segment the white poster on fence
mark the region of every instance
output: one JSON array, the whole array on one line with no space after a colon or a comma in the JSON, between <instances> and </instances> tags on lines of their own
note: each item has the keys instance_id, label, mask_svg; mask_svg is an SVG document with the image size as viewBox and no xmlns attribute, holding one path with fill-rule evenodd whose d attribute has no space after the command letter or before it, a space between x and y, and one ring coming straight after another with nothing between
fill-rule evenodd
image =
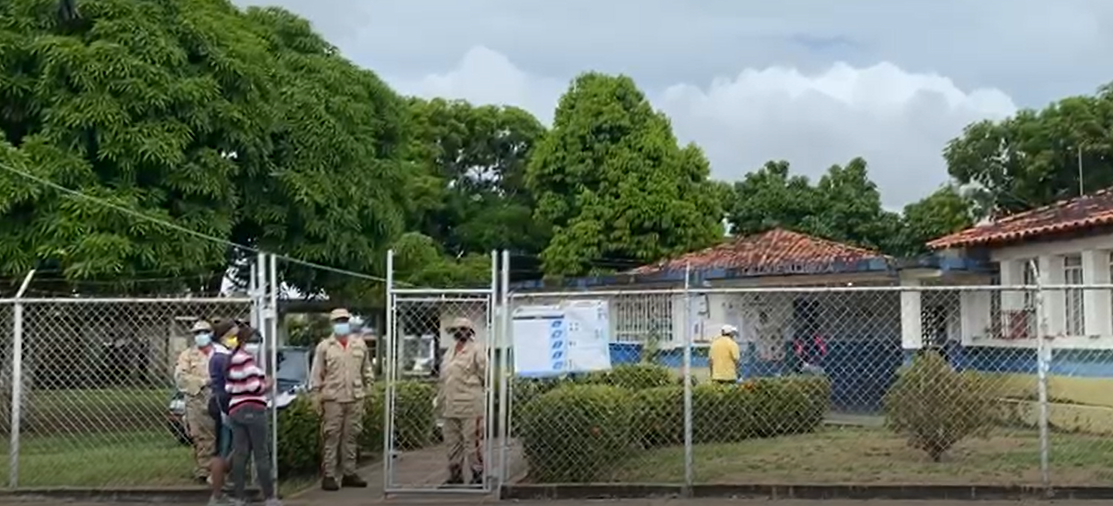
<instances>
[{"instance_id":1,"label":"white poster on fence","mask_svg":"<svg viewBox=\"0 0 1113 506\"><path fill-rule=\"evenodd\" d=\"M554 305L518 307L512 315L512 341L514 349L514 370L517 375L529 377L547 377L579 372L606 370L611 368L609 344L610 340L608 305L603 301L573 301Z\"/></svg>"}]
</instances>

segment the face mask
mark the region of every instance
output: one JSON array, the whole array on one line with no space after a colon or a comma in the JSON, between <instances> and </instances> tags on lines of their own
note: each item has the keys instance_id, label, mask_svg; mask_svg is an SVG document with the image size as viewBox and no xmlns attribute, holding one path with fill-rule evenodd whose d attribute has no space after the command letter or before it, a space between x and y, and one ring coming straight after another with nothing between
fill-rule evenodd
<instances>
[{"instance_id":1,"label":"face mask","mask_svg":"<svg viewBox=\"0 0 1113 506\"><path fill-rule=\"evenodd\" d=\"M195 343L197 347L205 347L210 345L212 341L212 335L208 333L202 333L194 335Z\"/></svg>"},{"instance_id":2,"label":"face mask","mask_svg":"<svg viewBox=\"0 0 1113 506\"><path fill-rule=\"evenodd\" d=\"M349 322L339 322L333 324L333 331L334 335L339 336L347 336L351 331Z\"/></svg>"},{"instance_id":3,"label":"face mask","mask_svg":"<svg viewBox=\"0 0 1113 506\"><path fill-rule=\"evenodd\" d=\"M225 346L230 349L235 349L238 345L238 337L233 335L225 338L224 341Z\"/></svg>"}]
</instances>

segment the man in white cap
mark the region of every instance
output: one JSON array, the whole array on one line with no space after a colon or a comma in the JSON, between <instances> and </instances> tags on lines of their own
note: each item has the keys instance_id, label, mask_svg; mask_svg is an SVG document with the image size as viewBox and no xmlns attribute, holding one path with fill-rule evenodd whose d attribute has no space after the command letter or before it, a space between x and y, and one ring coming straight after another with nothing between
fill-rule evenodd
<instances>
[{"instance_id":1,"label":"man in white cap","mask_svg":"<svg viewBox=\"0 0 1113 506\"><path fill-rule=\"evenodd\" d=\"M174 371L174 377L177 388L184 394L186 427L193 446L195 463L194 478L200 483L204 483L210 478L210 460L214 452L216 428L214 420L209 416L208 407L210 392L209 358L213 351L212 342L213 328L207 321L199 320L191 327L192 345L179 354Z\"/></svg>"},{"instance_id":2,"label":"man in white cap","mask_svg":"<svg viewBox=\"0 0 1113 506\"><path fill-rule=\"evenodd\" d=\"M347 309L339 308L330 313L333 330L331 336L321 341L316 347L310 374L309 388L314 402L321 417L323 441L322 490L335 491L342 487L366 488L368 483L357 474L357 463L358 437L362 430L362 421L364 410L364 396L375 378L367 346L359 335L354 335L350 323L351 315Z\"/></svg>"},{"instance_id":3,"label":"man in white cap","mask_svg":"<svg viewBox=\"0 0 1113 506\"><path fill-rule=\"evenodd\" d=\"M708 354L711 379L715 383L730 384L736 383L738 379L738 366L740 359L740 350L736 340L738 331L733 325L723 325L719 336L712 341Z\"/></svg>"},{"instance_id":4,"label":"man in white cap","mask_svg":"<svg viewBox=\"0 0 1113 506\"><path fill-rule=\"evenodd\" d=\"M487 357L483 346L475 341L475 328L469 319L460 317L453 320L446 330L454 339L446 353L440 371L440 381L437 404L443 422L443 434L447 449L449 477L445 486L459 486L465 484L464 470L469 468L471 476L466 477L471 485L480 485L483 480L483 471L479 448L480 422L484 413L485 385L487 365Z\"/></svg>"}]
</instances>

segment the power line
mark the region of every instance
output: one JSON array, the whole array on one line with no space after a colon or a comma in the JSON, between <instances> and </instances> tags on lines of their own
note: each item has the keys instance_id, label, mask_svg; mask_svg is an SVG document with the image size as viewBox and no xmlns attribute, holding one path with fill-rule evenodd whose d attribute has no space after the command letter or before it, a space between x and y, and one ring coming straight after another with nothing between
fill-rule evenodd
<instances>
[{"instance_id":1,"label":"power line","mask_svg":"<svg viewBox=\"0 0 1113 506\"><path fill-rule=\"evenodd\" d=\"M367 280L379 282L387 282L384 278L315 263L280 254L266 252L257 248L241 244L225 239L195 231L169 221L149 216L145 214L81 192L65 187L47 179L31 174L25 171L4 163L0 163L0 169L33 181L56 190L149 222L204 240L245 251L260 254L270 254L280 259L294 264ZM400 285L407 284L395 281Z\"/></svg>"}]
</instances>

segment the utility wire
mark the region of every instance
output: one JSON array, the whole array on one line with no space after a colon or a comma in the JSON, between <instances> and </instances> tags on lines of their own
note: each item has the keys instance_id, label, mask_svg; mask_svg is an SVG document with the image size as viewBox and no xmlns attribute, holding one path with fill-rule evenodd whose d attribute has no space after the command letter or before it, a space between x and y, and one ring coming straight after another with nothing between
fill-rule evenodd
<instances>
[{"instance_id":1,"label":"utility wire","mask_svg":"<svg viewBox=\"0 0 1113 506\"><path fill-rule=\"evenodd\" d=\"M0 169L38 183L64 193L117 211L200 239L213 242L248 252L270 254L290 263L362 279L380 282L387 282L385 278L328 266L276 253L269 253L259 249L214 236L195 231L169 221L149 216L145 214L81 192L66 187L49 180L4 163L0 163ZM409 284L396 281L395 284L404 285Z\"/></svg>"}]
</instances>

